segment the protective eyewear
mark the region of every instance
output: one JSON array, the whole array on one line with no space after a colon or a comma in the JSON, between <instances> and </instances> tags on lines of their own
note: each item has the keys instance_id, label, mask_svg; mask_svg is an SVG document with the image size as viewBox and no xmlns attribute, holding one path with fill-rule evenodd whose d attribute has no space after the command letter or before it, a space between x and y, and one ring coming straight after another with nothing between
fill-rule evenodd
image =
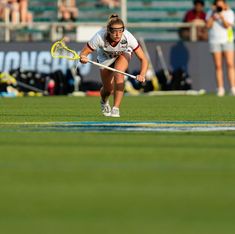
<instances>
[{"instance_id":1,"label":"protective eyewear","mask_svg":"<svg viewBox=\"0 0 235 234\"><path fill-rule=\"evenodd\" d=\"M116 28L114 28L110 27L109 30L109 32L113 34L116 33L120 33L124 32L124 27Z\"/></svg>"}]
</instances>

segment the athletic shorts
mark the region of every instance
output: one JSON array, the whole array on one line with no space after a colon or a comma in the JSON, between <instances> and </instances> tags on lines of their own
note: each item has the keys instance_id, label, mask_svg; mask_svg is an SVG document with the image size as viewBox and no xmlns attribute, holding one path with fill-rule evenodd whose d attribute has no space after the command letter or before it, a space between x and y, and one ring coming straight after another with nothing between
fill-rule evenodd
<instances>
[{"instance_id":1,"label":"athletic shorts","mask_svg":"<svg viewBox=\"0 0 235 234\"><path fill-rule=\"evenodd\" d=\"M112 59L108 59L103 61L102 62L97 59L97 62L106 66L108 66L114 68L115 62L117 58L118 57ZM103 67L99 67L99 69L105 69Z\"/></svg>"},{"instance_id":2,"label":"athletic shorts","mask_svg":"<svg viewBox=\"0 0 235 234\"><path fill-rule=\"evenodd\" d=\"M209 43L209 49L211 53L216 52L229 51L233 51L234 49L234 44L233 42L229 42L227 43L223 43L219 44L215 43Z\"/></svg>"},{"instance_id":3,"label":"athletic shorts","mask_svg":"<svg viewBox=\"0 0 235 234\"><path fill-rule=\"evenodd\" d=\"M110 67L114 68L116 60L118 57L117 55L117 57L108 59L106 59L103 61L99 61L99 59L97 59L97 62ZM123 53L129 54L131 58L131 54L131 53L126 51ZM105 69L101 67L100 67L100 69Z\"/></svg>"}]
</instances>

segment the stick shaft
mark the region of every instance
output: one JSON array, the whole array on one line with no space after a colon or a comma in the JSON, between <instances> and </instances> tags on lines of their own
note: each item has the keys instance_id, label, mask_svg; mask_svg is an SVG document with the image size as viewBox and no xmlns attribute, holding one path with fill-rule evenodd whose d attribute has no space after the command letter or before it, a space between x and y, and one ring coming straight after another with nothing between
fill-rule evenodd
<instances>
[{"instance_id":1,"label":"stick shaft","mask_svg":"<svg viewBox=\"0 0 235 234\"><path fill-rule=\"evenodd\" d=\"M136 79L136 76L126 73L116 69L102 64L89 60L89 63L93 64L100 67L105 68L112 71L125 75L130 77L134 79Z\"/></svg>"},{"instance_id":2,"label":"stick shaft","mask_svg":"<svg viewBox=\"0 0 235 234\"><path fill-rule=\"evenodd\" d=\"M162 68L166 77L168 82L172 81L171 80L171 76L169 72L164 58L161 47L159 45L157 46L156 47L156 48L160 61Z\"/></svg>"},{"instance_id":3,"label":"stick shaft","mask_svg":"<svg viewBox=\"0 0 235 234\"><path fill-rule=\"evenodd\" d=\"M15 81L18 83L16 84L20 86L28 89L34 91L41 93L45 93L47 91L42 90L32 86L19 81Z\"/></svg>"}]
</instances>

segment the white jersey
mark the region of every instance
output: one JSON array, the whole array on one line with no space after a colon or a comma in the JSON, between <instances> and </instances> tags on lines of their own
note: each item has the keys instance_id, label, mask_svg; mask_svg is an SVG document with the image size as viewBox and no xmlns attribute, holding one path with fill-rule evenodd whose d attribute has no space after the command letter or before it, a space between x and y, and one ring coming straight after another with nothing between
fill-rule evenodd
<instances>
[{"instance_id":1,"label":"white jersey","mask_svg":"<svg viewBox=\"0 0 235 234\"><path fill-rule=\"evenodd\" d=\"M112 64L117 58L120 55L124 52L131 54L134 51L139 47L139 44L135 37L128 31L124 29L121 39L115 47L111 46L106 37L107 37L107 31L104 27L96 33L87 44L90 49L98 51L97 52L97 58L98 62L108 66Z\"/></svg>"},{"instance_id":2,"label":"white jersey","mask_svg":"<svg viewBox=\"0 0 235 234\"><path fill-rule=\"evenodd\" d=\"M223 43L233 42L233 31L232 27L226 28L224 27L222 22L221 19L219 19L214 21L213 25L209 30L209 42L218 44ZM230 9L223 11L222 13L224 17L224 19L232 25L234 24L234 12ZM212 16L213 12L211 9L207 14L206 19L207 20Z\"/></svg>"}]
</instances>

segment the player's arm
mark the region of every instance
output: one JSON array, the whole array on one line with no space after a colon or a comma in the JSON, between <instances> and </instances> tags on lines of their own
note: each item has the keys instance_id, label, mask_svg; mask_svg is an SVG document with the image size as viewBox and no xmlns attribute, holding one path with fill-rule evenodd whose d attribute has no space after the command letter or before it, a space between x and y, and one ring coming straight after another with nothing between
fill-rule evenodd
<instances>
[{"instance_id":1,"label":"player's arm","mask_svg":"<svg viewBox=\"0 0 235 234\"><path fill-rule=\"evenodd\" d=\"M80 53L80 62L85 64L86 62L87 64L88 60L87 56L94 51L88 46L88 43L82 50Z\"/></svg>"},{"instance_id":2,"label":"player's arm","mask_svg":"<svg viewBox=\"0 0 235 234\"><path fill-rule=\"evenodd\" d=\"M140 73L141 74L137 75L137 80L141 81L139 82L144 82L145 80L146 73L148 68L148 62L147 58L144 53L141 47L139 47L134 51L136 55L140 61L141 63Z\"/></svg>"}]
</instances>

